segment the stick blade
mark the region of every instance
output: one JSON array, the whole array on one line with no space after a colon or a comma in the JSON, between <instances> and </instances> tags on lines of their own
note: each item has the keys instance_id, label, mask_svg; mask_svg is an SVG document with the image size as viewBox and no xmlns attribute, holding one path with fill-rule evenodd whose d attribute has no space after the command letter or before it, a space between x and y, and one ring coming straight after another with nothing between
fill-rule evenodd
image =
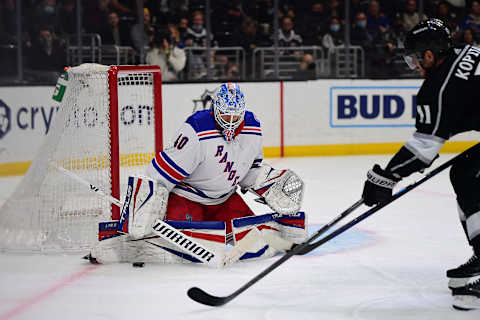
<instances>
[{"instance_id":1,"label":"stick blade","mask_svg":"<svg viewBox=\"0 0 480 320\"><path fill-rule=\"evenodd\" d=\"M192 287L187 291L187 295L193 300L199 303L210 306L214 306L214 307L223 305L230 301L232 299L229 297L217 297L209 294L203 290L197 287Z\"/></svg>"}]
</instances>

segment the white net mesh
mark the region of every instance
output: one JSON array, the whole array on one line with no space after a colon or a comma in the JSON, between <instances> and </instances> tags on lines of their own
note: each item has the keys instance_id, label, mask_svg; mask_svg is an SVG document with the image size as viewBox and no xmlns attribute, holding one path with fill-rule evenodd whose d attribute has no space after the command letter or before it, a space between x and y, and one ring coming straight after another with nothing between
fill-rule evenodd
<instances>
[{"instance_id":1,"label":"white net mesh","mask_svg":"<svg viewBox=\"0 0 480 320\"><path fill-rule=\"evenodd\" d=\"M76 251L91 247L98 238L98 222L111 220L111 204L106 200L91 192L76 181L55 169L55 165L71 171L110 194L112 187L110 168L112 161L110 155L110 107L108 73L109 67L89 64L69 69L68 74L67 89L51 130L29 170L13 194L0 209L0 250L57 252ZM153 157L155 150L155 126L153 75L137 69L133 71L118 71L118 112L120 167L120 186L126 183L126 176L133 173L144 174L145 166Z\"/></svg>"}]
</instances>

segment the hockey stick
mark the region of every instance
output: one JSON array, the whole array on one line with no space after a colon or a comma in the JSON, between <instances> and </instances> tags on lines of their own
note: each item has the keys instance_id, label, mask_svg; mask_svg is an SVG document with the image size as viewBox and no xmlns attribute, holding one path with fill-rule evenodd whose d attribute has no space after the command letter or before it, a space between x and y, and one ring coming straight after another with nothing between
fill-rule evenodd
<instances>
[{"instance_id":1,"label":"hockey stick","mask_svg":"<svg viewBox=\"0 0 480 320\"><path fill-rule=\"evenodd\" d=\"M302 250L309 242L313 241L323 234L333 226L352 212L362 204L364 199L360 199L330 222L324 226L302 244L295 245L280 258L267 268L247 283L233 293L228 296L222 297L218 297L211 295L197 287L192 287L187 291L187 295L192 299L200 303L211 306L220 306L226 304L265 276L294 255L308 253Z\"/></svg>"},{"instance_id":2,"label":"hockey stick","mask_svg":"<svg viewBox=\"0 0 480 320\"><path fill-rule=\"evenodd\" d=\"M223 262L217 254L175 228L160 219L156 219L152 227L152 232L156 235L177 247L178 247L184 252L196 258L202 262L216 267L221 266ZM106 198L109 201L120 208L124 205L117 199L109 195L104 191L98 187L90 183L81 177L74 173L61 167L53 167L85 186L92 192L96 193L98 196Z\"/></svg>"},{"instance_id":3,"label":"hockey stick","mask_svg":"<svg viewBox=\"0 0 480 320\"><path fill-rule=\"evenodd\" d=\"M220 306L224 305L232 300L268 274L293 256L299 253L307 253L337 236L360 222L407 193L425 182L450 166L468 153L480 148L480 143L466 150L433 170L420 180L408 186L397 193L388 201L380 204L370 209L366 212L338 229L329 235L310 245L310 242L318 237L319 231L302 244L293 248L275 262L230 295L221 297L212 295L197 287L190 288L187 293L190 298L197 302L211 306Z\"/></svg>"}]
</instances>

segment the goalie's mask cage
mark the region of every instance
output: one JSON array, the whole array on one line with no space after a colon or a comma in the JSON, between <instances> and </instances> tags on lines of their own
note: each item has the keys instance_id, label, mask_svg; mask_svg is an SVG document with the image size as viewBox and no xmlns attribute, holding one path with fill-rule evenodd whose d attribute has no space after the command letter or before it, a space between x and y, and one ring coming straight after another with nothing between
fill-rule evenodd
<instances>
[{"instance_id":1,"label":"goalie's mask cage","mask_svg":"<svg viewBox=\"0 0 480 320\"><path fill-rule=\"evenodd\" d=\"M145 66L106 66L94 64L85 64L67 70L62 83L64 94L52 128L22 181L0 209L0 251L57 252L79 251L90 248L98 239L98 222L119 219L119 209L107 200L91 192L84 186L55 168L60 167L73 172L117 199L125 193L120 186L126 183L128 174L142 174L156 152L162 149L161 76L159 67Z\"/></svg>"},{"instance_id":2,"label":"goalie's mask cage","mask_svg":"<svg viewBox=\"0 0 480 320\"><path fill-rule=\"evenodd\" d=\"M246 108L244 95L237 83L225 83L218 88L212 100L215 119L219 126L225 130L233 132L236 130L243 121Z\"/></svg>"}]
</instances>

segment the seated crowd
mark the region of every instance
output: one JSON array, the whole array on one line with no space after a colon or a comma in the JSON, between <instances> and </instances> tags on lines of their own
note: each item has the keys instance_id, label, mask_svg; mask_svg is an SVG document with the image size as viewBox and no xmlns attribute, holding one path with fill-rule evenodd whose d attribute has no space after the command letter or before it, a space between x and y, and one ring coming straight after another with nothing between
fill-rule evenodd
<instances>
[{"instance_id":1,"label":"seated crowd","mask_svg":"<svg viewBox=\"0 0 480 320\"><path fill-rule=\"evenodd\" d=\"M135 62L160 65L165 80L220 78L238 79L241 75L239 61L233 61L222 48L235 46L243 48L246 58L247 78L255 61L253 50L259 47L271 47L274 43L274 0L243 1L239 0L221 0L211 1L211 35L207 36L204 0L144 0L143 23L137 22L138 11L136 0L83 0L81 11L81 24L83 33L100 35L103 46L133 47ZM287 56L298 63L300 76L315 68L316 62L310 51L296 48L314 45L323 48L325 54L334 55L336 49L344 46L345 32L348 27L351 45L361 47L365 55L366 77L384 76L393 77L404 72L404 66L400 63L405 33L420 21L428 17L438 17L447 23L458 43L477 44L480 34L480 0L465 1L466 5L457 5L462 1L444 0L423 0L423 13L419 12L417 0L350 0L350 25L346 25L344 1L336 0L279 0L278 42L280 47L295 47L291 50L281 50L280 55ZM22 4L22 45L26 70L59 71L67 64L67 53L68 39L73 39L77 26L77 0L24 0ZM17 45L16 0L0 0L0 46ZM8 54L1 50L0 59L8 61ZM211 48L209 57L204 49L194 49L207 46ZM187 69L192 72L185 77Z\"/></svg>"}]
</instances>

